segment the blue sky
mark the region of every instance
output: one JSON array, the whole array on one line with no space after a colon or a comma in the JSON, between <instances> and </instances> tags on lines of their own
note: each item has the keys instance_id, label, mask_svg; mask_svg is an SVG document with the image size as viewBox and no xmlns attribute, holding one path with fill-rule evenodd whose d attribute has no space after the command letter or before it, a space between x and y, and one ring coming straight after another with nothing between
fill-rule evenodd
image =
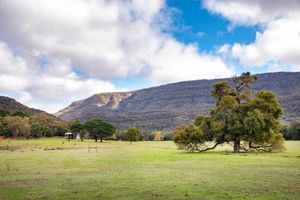
<instances>
[{"instance_id":1,"label":"blue sky","mask_svg":"<svg viewBox=\"0 0 300 200\"><path fill-rule=\"evenodd\" d=\"M232 44L238 42L247 44L253 42L255 39L255 33L257 30L257 26L235 26L232 30L228 30L232 22L219 15L211 13L206 9L196 0L192 1L188 1L176 0L168 0L167 3L169 7L173 8L178 11L176 16L176 20L175 25L180 24L187 28L180 31L175 31L171 33L180 41L187 43L197 43L202 50L210 52L214 52L217 47L222 45L226 43Z\"/></svg>"},{"instance_id":2,"label":"blue sky","mask_svg":"<svg viewBox=\"0 0 300 200\"><path fill-rule=\"evenodd\" d=\"M108 1L104 0L21 0L3 1L0 7L0 82L0 95L10 96L27 105L51 112L55 112L76 100L86 98L96 93L133 90L175 82L190 80L230 77L245 71L256 73L287 71L300 71L300 2L296 0L274 0L270 1L250 0L130 0L125 1L115 0Z\"/></svg>"},{"instance_id":3,"label":"blue sky","mask_svg":"<svg viewBox=\"0 0 300 200\"><path fill-rule=\"evenodd\" d=\"M259 28L258 26L245 26L237 25L233 27L231 21L219 15L212 13L203 6L199 0L192 0L188 1L178 0L168 0L166 3L171 13L172 21L171 27L168 28L167 33L172 35L177 40L185 44L196 44L201 52L213 53L221 46L226 43L230 44L239 43L248 44L255 41L255 35ZM134 89L138 89L156 85L162 83L146 80L141 76L136 76L134 77L129 77L118 79L113 81L118 87L122 87ZM246 70L250 71L253 73L261 73L265 71L266 67L262 69L246 69L242 66L237 66L235 72L237 73L241 73Z\"/></svg>"},{"instance_id":4,"label":"blue sky","mask_svg":"<svg viewBox=\"0 0 300 200\"><path fill-rule=\"evenodd\" d=\"M171 12L172 22L171 26L167 31L167 33L172 35L177 40L185 44L196 44L201 52L204 52L214 54L219 47L225 44L233 45L235 43L249 44L255 41L256 32L263 28L258 25L249 26L239 25L233 25L231 21L218 14L213 13L204 7L201 0L192 0L188 1L180 0L168 0L166 3ZM141 76L136 76L134 77L129 77L113 80L113 83L119 87L122 87L134 89L139 89L161 84L163 83L146 80ZM238 74L248 70L252 73L263 73L268 71L266 66L258 68L248 68L238 63L235 63L235 73ZM288 71L288 68L283 68L283 71Z\"/></svg>"}]
</instances>

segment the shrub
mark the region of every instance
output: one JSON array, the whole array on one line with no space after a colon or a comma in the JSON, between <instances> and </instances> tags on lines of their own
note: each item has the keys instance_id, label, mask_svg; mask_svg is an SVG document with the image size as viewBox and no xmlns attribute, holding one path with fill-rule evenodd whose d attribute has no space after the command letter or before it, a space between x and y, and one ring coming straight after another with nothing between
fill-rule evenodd
<instances>
[{"instance_id":1,"label":"shrub","mask_svg":"<svg viewBox=\"0 0 300 200\"><path fill-rule=\"evenodd\" d=\"M162 132L155 132L154 141L163 141L164 140L164 136Z\"/></svg>"}]
</instances>

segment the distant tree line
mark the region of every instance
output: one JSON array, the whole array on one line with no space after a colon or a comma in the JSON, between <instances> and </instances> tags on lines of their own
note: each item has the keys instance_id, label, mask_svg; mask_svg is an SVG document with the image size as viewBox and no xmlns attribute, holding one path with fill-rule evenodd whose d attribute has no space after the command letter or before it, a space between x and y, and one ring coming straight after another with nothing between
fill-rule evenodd
<instances>
[{"instance_id":1,"label":"distant tree line","mask_svg":"<svg viewBox=\"0 0 300 200\"><path fill-rule=\"evenodd\" d=\"M82 141L84 137L85 138L93 138L96 142L99 138L102 143L102 139L112 136L115 132L115 127L102 119L96 118L86 121L88 122L82 123L77 120L69 122L61 120L55 117L45 113L41 113L30 115L26 113L20 112L14 112L14 113L4 110L0 110L0 136L7 138L34 138L45 137L64 136L68 132L78 133Z\"/></svg>"},{"instance_id":2,"label":"distant tree line","mask_svg":"<svg viewBox=\"0 0 300 200\"><path fill-rule=\"evenodd\" d=\"M163 134L162 132L147 132L140 129L134 126L130 127L126 130L118 130L112 125L98 118L94 118L89 120L85 122L82 122L78 120L72 121L70 125L70 130L74 133L79 134L81 141L85 138L93 138L96 142L99 138L102 143L102 139L114 140L129 141L132 145L132 142L141 141L155 141L172 140L172 133L167 133Z\"/></svg>"},{"instance_id":3,"label":"distant tree line","mask_svg":"<svg viewBox=\"0 0 300 200\"><path fill-rule=\"evenodd\" d=\"M69 130L69 126L67 122L58 119L50 115L45 113L41 113L30 115L26 113L20 112L11 112L4 110L0 110L0 135L4 137L23 138L34 138L43 137L62 136Z\"/></svg>"},{"instance_id":4,"label":"distant tree line","mask_svg":"<svg viewBox=\"0 0 300 200\"><path fill-rule=\"evenodd\" d=\"M121 130L116 132L116 140L129 141L168 141L172 141L173 137L173 133L171 132L152 131L144 131L138 128L133 126L134 127L129 127L128 130ZM137 136L136 133L136 129L137 131ZM136 139L131 139L134 138Z\"/></svg>"},{"instance_id":5,"label":"distant tree line","mask_svg":"<svg viewBox=\"0 0 300 200\"><path fill-rule=\"evenodd\" d=\"M82 142L85 139L93 139L97 142L99 139L101 142L105 139L116 140L130 141L131 143L135 141L153 141L172 140L172 133L152 132L147 132L140 129L134 126L122 131L115 128L115 126L109 123L102 119L98 118L94 118L84 122L79 121L81 120L65 121L61 120L57 118L46 113L40 113L31 115L26 113L20 112L11 112L4 110L0 110L0 136L7 138L34 138L45 137L64 136L66 132L71 132L79 135Z\"/></svg>"}]
</instances>

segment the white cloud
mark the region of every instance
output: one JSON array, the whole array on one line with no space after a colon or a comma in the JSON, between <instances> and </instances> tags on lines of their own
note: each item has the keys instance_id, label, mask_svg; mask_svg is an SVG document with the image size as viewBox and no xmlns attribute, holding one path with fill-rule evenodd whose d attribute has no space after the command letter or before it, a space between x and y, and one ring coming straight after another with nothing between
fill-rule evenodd
<instances>
[{"instance_id":1,"label":"white cloud","mask_svg":"<svg viewBox=\"0 0 300 200\"><path fill-rule=\"evenodd\" d=\"M1 82L0 87L0 91L4 91L19 90L23 90L26 86L28 84L26 78L23 77L29 72L29 70L25 60L19 56L15 56L5 43L0 42L0 78Z\"/></svg>"},{"instance_id":2,"label":"white cloud","mask_svg":"<svg viewBox=\"0 0 300 200\"><path fill-rule=\"evenodd\" d=\"M9 38L14 47L20 48L26 51L36 51L51 57L64 60L69 59L71 65L82 69L90 76L106 80L133 75L143 72L145 68L156 69L157 67L151 65L152 59L156 57L160 57L160 52L168 50L168 44L174 40L171 37L160 32L160 24L156 24L156 15L163 16L160 12L165 6L164 0L152 0L150 1L136 0L131 1L79 0L12 0L0 3L0 19L10 19L8 20L0 20L1 33ZM203 59L207 61L205 56L197 53L193 55L199 60ZM175 47L179 49L190 48L179 42ZM177 54L177 55L171 59L180 60L187 56ZM206 74L197 73L199 78L204 78ZM184 66L184 68L194 69L196 66ZM224 76L229 75L228 70L224 70ZM168 75L164 79L168 81ZM213 67L217 69L218 65ZM170 73L173 73L170 67Z\"/></svg>"},{"instance_id":3,"label":"white cloud","mask_svg":"<svg viewBox=\"0 0 300 200\"><path fill-rule=\"evenodd\" d=\"M287 14L294 13L294 12L298 13L300 8L300 2L297 0L237 0L203 0L203 6L214 13L219 14L230 20L233 24L251 25L262 24L268 23L273 20L283 17Z\"/></svg>"},{"instance_id":4,"label":"white cloud","mask_svg":"<svg viewBox=\"0 0 300 200\"><path fill-rule=\"evenodd\" d=\"M150 75L153 79L158 80L164 81L167 77L169 81L188 80L199 79L199 77L209 79L217 77L224 77L229 76L234 73L226 66L222 60L216 57L209 55L204 55L206 54L199 55L196 47L192 45L188 46L183 46L179 43L174 40L169 40L164 43L164 47L159 50L155 56L149 58L149 63L152 68L150 71Z\"/></svg>"},{"instance_id":5,"label":"white cloud","mask_svg":"<svg viewBox=\"0 0 300 200\"><path fill-rule=\"evenodd\" d=\"M280 69L278 65L279 62L282 66L281 70L286 68L286 66L291 66L291 70L299 70L298 66L300 66L300 28L299 24L300 14L300 1L294 0L283 1L279 0L271 1L246 0L240 1L221 1L211 0L204 3L205 7L215 13L220 14L231 21L233 24L244 25L261 25L264 27L262 31L256 33L256 37L254 42L249 44L236 43L231 46L227 44L223 45L218 51L221 53L239 60L244 66L259 67L268 65L272 68L272 63L277 63L276 69Z\"/></svg>"},{"instance_id":6,"label":"white cloud","mask_svg":"<svg viewBox=\"0 0 300 200\"><path fill-rule=\"evenodd\" d=\"M13 52L8 48L7 44L0 42L0 78L1 82L0 87L0 92L13 93L15 98L26 105L46 110L50 112L54 112L63 107L68 105L72 101L80 99L96 93L102 92L117 91L114 85L108 82L90 78L84 79L80 79L72 70L68 64L61 61L49 62L46 67L43 69L36 66L31 69L26 61L22 58L13 54Z\"/></svg>"},{"instance_id":7,"label":"white cloud","mask_svg":"<svg viewBox=\"0 0 300 200\"><path fill-rule=\"evenodd\" d=\"M0 58L5 60L0 60L1 80L15 80L20 83L11 88L25 95L26 103L39 105L39 109L43 103L36 104L42 98L45 102L50 99L54 102L59 102L64 105L63 99L83 98L90 94L102 91L112 91L117 89L109 81L114 79L135 76L141 76L154 81L166 82L205 78L227 77L234 73L218 56L200 53L196 45L187 45L179 42L162 30L171 25L170 14L167 10L165 0L153 0L149 1L139 0L109 0L10 0L0 2L0 43L6 47L6 55L0 53ZM42 58L47 60L46 64L40 67ZM74 73L80 70L84 75ZM11 68L19 69L10 72ZM8 90L8 86L2 86Z\"/></svg>"}]
</instances>

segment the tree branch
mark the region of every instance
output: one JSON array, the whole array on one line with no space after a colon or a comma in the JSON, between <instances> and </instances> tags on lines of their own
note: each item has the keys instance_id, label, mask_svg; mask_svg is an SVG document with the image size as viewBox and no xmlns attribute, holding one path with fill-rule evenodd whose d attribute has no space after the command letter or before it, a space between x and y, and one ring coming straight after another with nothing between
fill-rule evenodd
<instances>
[{"instance_id":1,"label":"tree branch","mask_svg":"<svg viewBox=\"0 0 300 200\"><path fill-rule=\"evenodd\" d=\"M272 145L261 145L253 146L251 142L249 142L249 148L256 149L254 150L268 152L272 150L268 150L264 148L271 148L274 146Z\"/></svg>"}]
</instances>

